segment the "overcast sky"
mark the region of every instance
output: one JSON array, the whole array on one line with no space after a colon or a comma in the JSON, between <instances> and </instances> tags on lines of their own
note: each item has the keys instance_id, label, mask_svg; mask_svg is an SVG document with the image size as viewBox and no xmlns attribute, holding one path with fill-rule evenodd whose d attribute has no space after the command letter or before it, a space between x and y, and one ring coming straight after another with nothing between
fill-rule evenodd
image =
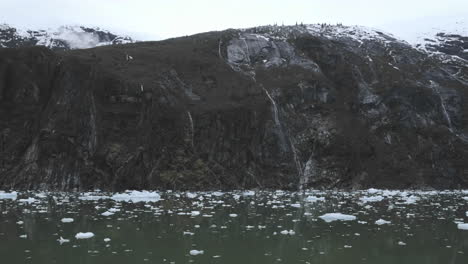
<instances>
[{"instance_id":1,"label":"overcast sky","mask_svg":"<svg viewBox=\"0 0 468 264\"><path fill-rule=\"evenodd\" d=\"M468 18L468 0L304 0L199 0L195 1L183 0L0 0L0 21L15 26L31 28L43 28L77 24L89 26L97 26L121 33L125 33L142 40L167 38L214 30L221 30L229 28L242 28L276 23L293 24L297 22L310 23L341 23L349 25L361 25L383 29L395 34L406 34L430 23L442 23L460 18Z\"/></svg>"}]
</instances>

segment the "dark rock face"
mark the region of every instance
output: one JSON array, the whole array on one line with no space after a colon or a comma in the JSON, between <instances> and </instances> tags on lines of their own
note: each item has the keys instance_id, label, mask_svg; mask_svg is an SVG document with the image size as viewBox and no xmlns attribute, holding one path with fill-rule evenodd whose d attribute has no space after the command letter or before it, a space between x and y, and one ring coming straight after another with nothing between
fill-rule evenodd
<instances>
[{"instance_id":1,"label":"dark rock face","mask_svg":"<svg viewBox=\"0 0 468 264\"><path fill-rule=\"evenodd\" d=\"M426 44L426 49L435 52L440 52L449 55L454 55L464 59L468 61L468 37L455 34L438 33L436 36L437 41L432 40L428 40L428 44Z\"/></svg>"},{"instance_id":2,"label":"dark rock face","mask_svg":"<svg viewBox=\"0 0 468 264\"><path fill-rule=\"evenodd\" d=\"M107 31L96 28L91 28L80 26L63 26L54 31L48 30L28 30L23 32L13 27L4 24L0 24L0 48L14 48L38 46L44 46L53 50L66 50L73 49L92 48L98 46L108 45L125 44L135 42L129 37L119 36Z\"/></svg>"},{"instance_id":3,"label":"dark rock face","mask_svg":"<svg viewBox=\"0 0 468 264\"><path fill-rule=\"evenodd\" d=\"M173 189L298 188L316 187L329 188L365 188L372 187L403 188L418 187L451 188L467 187L468 111L465 105L468 87L464 80L452 75L446 64L382 33L353 27L314 26L262 27L241 31L233 30L203 34L158 42L149 42L82 50L55 52L42 48L0 49L0 188L14 188L76 190L99 188L107 190L168 188Z\"/></svg>"}]
</instances>

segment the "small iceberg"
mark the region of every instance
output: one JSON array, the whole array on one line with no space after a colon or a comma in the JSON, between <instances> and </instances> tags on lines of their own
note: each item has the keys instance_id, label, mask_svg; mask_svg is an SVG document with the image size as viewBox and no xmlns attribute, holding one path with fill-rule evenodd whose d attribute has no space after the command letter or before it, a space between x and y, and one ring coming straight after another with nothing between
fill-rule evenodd
<instances>
[{"instance_id":1,"label":"small iceberg","mask_svg":"<svg viewBox=\"0 0 468 264\"><path fill-rule=\"evenodd\" d=\"M377 196L365 196L360 198L360 201L364 203L373 202L379 202L385 199L384 198L384 197L379 195Z\"/></svg>"},{"instance_id":2,"label":"small iceberg","mask_svg":"<svg viewBox=\"0 0 468 264\"><path fill-rule=\"evenodd\" d=\"M80 232L76 234L75 237L77 239L88 239L94 237L94 234L91 232L83 232L85 233Z\"/></svg>"},{"instance_id":3,"label":"small iceberg","mask_svg":"<svg viewBox=\"0 0 468 264\"><path fill-rule=\"evenodd\" d=\"M383 219L380 219L376 221L375 224L380 225L389 224L392 222L388 221L387 221Z\"/></svg>"},{"instance_id":4,"label":"small iceberg","mask_svg":"<svg viewBox=\"0 0 468 264\"><path fill-rule=\"evenodd\" d=\"M68 243L71 241L69 239L65 239L61 237L58 239L57 240L60 244L61 245L64 243Z\"/></svg>"},{"instance_id":5,"label":"small iceberg","mask_svg":"<svg viewBox=\"0 0 468 264\"><path fill-rule=\"evenodd\" d=\"M458 229L463 230L468 230L468 223L459 223L457 226Z\"/></svg>"},{"instance_id":6,"label":"small iceberg","mask_svg":"<svg viewBox=\"0 0 468 264\"><path fill-rule=\"evenodd\" d=\"M324 197L309 196L304 200L307 202L314 202L321 201L325 201L325 197Z\"/></svg>"},{"instance_id":7,"label":"small iceberg","mask_svg":"<svg viewBox=\"0 0 468 264\"><path fill-rule=\"evenodd\" d=\"M107 212L104 212L100 215L105 216L107 217L108 216L114 215L114 213L109 211L105 211Z\"/></svg>"},{"instance_id":8,"label":"small iceberg","mask_svg":"<svg viewBox=\"0 0 468 264\"><path fill-rule=\"evenodd\" d=\"M156 202L160 200L161 199L160 195L156 192L142 191L126 191L125 193L121 193L115 194L111 197L112 200L117 201L134 202L132 203L145 202Z\"/></svg>"},{"instance_id":9,"label":"small iceberg","mask_svg":"<svg viewBox=\"0 0 468 264\"><path fill-rule=\"evenodd\" d=\"M200 255L204 254L204 250L190 250L189 254L193 256Z\"/></svg>"},{"instance_id":10,"label":"small iceberg","mask_svg":"<svg viewBox=\"0 0 468 264\"><path fill-rule=\"evenodd\" d=\"M280 232L282 235L295 235L295 231L291 230L287 231L289 230L284 230Z\"/></svg>"},{"instance_id":11,"label":"small iceberg","mask_svg":"<svg viewBox=\"0 0 468 264\"><path fill-rule=\"evenodd\" d=\"M0 191L0 199L8 199L15 200L17 199L17 195L18 193L16 191L8 193L9 192Z\"/></svg>"},{"instance_id":12,"label":"small iceberg","mask_svg":"<svg viewBox=\"0 0 468 264\"><path fill-rule=\"evenodd\" d=\"M357 219L356 216L343 214L341 213L328 213L318 217L320 218L326 222L329 223L329 222L338 221L352 221Z\"/></svg>"},{"instance_id":13,"label":"small iceberg","mask_svg":"<svg viewBox=\"0 0 468 264\"><path fill-rule=\"evenodd\" d=\"M72 218L62 218L61 221L63 223L69 223L74 222L74 219Z\"/></svg>"}]
</instances>

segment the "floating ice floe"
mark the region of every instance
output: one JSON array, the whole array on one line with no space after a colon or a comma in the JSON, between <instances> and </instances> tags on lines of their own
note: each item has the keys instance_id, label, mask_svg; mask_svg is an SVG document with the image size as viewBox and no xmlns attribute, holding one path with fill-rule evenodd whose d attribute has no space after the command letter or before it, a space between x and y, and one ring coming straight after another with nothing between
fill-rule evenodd
<instances>
[{"instance_id":1,"label":"floating ice floe","mask_svg":"<svg viewBox=\"0 0 468 264\"><path fill-rule=\"evenodd\" d=\"M401 241L400 242L399 240L398 245L402 246L406 246L406 243Z\"/></svg>"},{"instance_id":2,"label":"floating ice floe","mask_svg":"<svg viewBox=\"0 0 468 264\"><path fill-rule=\"evenodd\" d=\"M228 216L233 218L239 216L236 214L228 214L230 215Z\"/></svg>"},{"instance_id":3,"label":"floating ice floe","mask_svg":"<svg viewBox=\"0 0 468 264\"><path fill-rule=\"evenodd\" d=\"M200 215L200 211L191 211L191 216L196 216Z\"/></svg>"},{"instance_id":4,"label":"floating ice floe","mask_svg":"<svg viewBox=\"0 0 468 264\"><path fill-rule=\"evenodd\" d=\"M282 235L295 235L295 231L291 230L287 231L289 230L284 230L280 232Z\"/></svg>"},{"instance_id":5,"label":"floating ice floe","mask_svg":"<svg viewBox=\"0 0 468 264\"><path fill-rule=\"evenodd\" d=\"M244 193L243 191L243 196L254 196L255 194L255 192L253 191L245 191Z\"/></svg>"},{"instance_id":6,"label":"floating ice floe","mask_svg":"<svg viewBox=\"0 0 468 264\"><path fill-rule=\"evenodd\" d=\"M30 197L26 199L20 199L17 201L24 203L32 203L36 202L36 199L31 197Z\"/></svg>"},{"instance_id":7,"label":"floating ice floe","mask_svg":"<svg viewBox=\"0 0 468 264\"><path fill-rule=\"evenodd\" d=\"M291 204L290 206L295 208L299 208L302 206L298 203L294 203L296 204Z\"/></svg>"},{"instance_id":8,"label":"floating ice floe","mask_svg":"<svg viewBox=\"0 0 468 264\"><path fill-rule=\"evenodd\" d=\"M114 194L111 198L112 200L117 201L134 202L132 203L143 202L156 202L160 200L161 199L160 195L156 192L142 191L128 191L124 193Z\"/></svg>"},{"instance_id":9,"label":"floating ice floe","mask_svg":"<svg viewBox=\"0 0 468 264\"><path fill-rule=\"evenodd\" d=\"M379 195L377 196L369 196L371 197L365 196L360 198L360 201L364 203L371 202L378 202L384 200L384 197Z\"/></svg>"},{"instance_id":10,"label":"floating ice floe","mask_svg":"<svg viewBox=\"0 0 468 264\"><path fill-rule=\"evenodd\" d=\"M25 222L21 221L15 222L19 225L21 225Z\"/></svg>"},{"instance_id":11,"label":"floating ice floe","mask_svg":"<svg viewBox=\"0 0 468 264\"><path fill-rule=\"evenodd\" d=\"M200 255L204 254L204 250L190 250L189 254L193 256Z\"/></svg>"},{"instance_id":12,"label":"floating ice floe","mask_svg":"<svg viewBox=\"0 0 468 264\"><path fill-rule=\"evenodd\" d=\"M85 233L80 232L76 234L75 237L77 239L88 239L94 237L94 234L91 232L83 232Z\"/></svg>"},{"instance_id":13,"label":"floating ice floe","mask_svg":"<svg viewBox=\"0 0 468 264\"><path fill-rule=\"evenodd\" d=\"M109 211L107 211L101 214L103 216L109 216L114 215L114 213Z\"/></svg>"},{"instance_id":14,"label":"floating ice floe","mask_svg":"<svg viewBox=\"0 0 468 264\"><path fill-rule=\"evenodd\" d=\"M468 223L459 223L457 226L458 229L463 230L468 230Z\"/></svg>"},{"instance_id":15,"label":"floating ice floe","mask_svg":"<svg viewBox=\"0 0 468 264\"><path fill-rule=\"evenodd\" d=\"M9 192L0 191L0 199L7 199L16 200L17 198L17 194L19 193L15 192L17 191Z\"/></svg>"},{"instance_id":16,"label":"floating ice floe","mask_svg":"<svg viewBox=\"0 0 468 264\"><path fill-rule=\"evenodd\" d=\"M197 197L197 194L188 192L189 193L186 193L187 198L193 199Z\"/></svg>"},{"instance_id":17,"label":"floating ice floe","mask_svg":"<svg viewBox=\"0 0 468 264\"><path fill-rule=\"evenodd\" d=\"M67 243L71 241L69 239L65 239L61 237L58 239L57 240L60 244L61 246L63 243Z\"/></svg>"},{"instance_id":18,"label":"floating ice floe","mask_svg":"<svg viewBox=\"0 0 468 264\"><path fill-rule=\"evenodd\" d=\"M328 213L318 217L320 218L326 222L341 221L352 221L357 219L356 216L343 214L341 213Z\"/></svg>"},{"instance_id":19,"label":"floating ice floe","mask_svg":"<svg viewBox=\"0 0 468 264\"><path fill-rule=\"evenodd\" d=\"M74 222L74 219L72 218L62 218L61 221L63 223L69 223Z\"/></svg>"},{"instance_id":20,"label":"floating ice floe","mask_svg":"<svg viewBox=\"0 0 468 264\"><path fill-rule=\"evenodd\" d=\"M324 197L308 196L305 200L305 201L310 202L324 201L325 199L325 197Z\"/></svg>"},{"instance_id":21,"label":"floating ice floe","mask_svg":"<svg viewBox=\"0 0 468 264\"><path fill-rule=\"evenodd\" d=\"M389 224L392 222L388 221L387 221L383 219L380 219L376 221L375 224L380 225Z\"/></svg>"},{"instance_id":22,"label":"floating ice floe","mask_svg":"<svg viewBox=\"0 0 468 264\"><path fill-rule=\"evenodd\" d=\"M105 242L109 242L112 240L109 238L104 238L103 241Z\"/></svg>"},{"instance_id":23,"label":"floating ice floe","mask_svg":"<svg viewBox=\"0 0 468 264\"><path fill-rule=\"evenodd\" d=\"M420 200L420 198L416 196L412 195L407 197L402 197L403 201L404 200L403 204L414 204Z\"/></svg>"}]
</instances>

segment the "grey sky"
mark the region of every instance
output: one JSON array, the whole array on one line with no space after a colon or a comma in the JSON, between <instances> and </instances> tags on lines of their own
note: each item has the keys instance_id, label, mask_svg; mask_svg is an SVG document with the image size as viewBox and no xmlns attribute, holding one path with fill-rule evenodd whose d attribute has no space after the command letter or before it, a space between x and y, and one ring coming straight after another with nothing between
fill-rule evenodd
<instances>
[{"instance_id":1,"label":"grey sky","mask_svg":"<svg viewBox=\"0 0 468 264\"><path fill-rule=\"evenodd\" d=\"M312 23L334 23L339 22L350 25L361 25L380 28L387 30L398 35L401 32L417 31L419 26L429 23L441 23L449 19L468 17L468 0L307 0L200 0L196 1L182 0L0 0L0 22L5 22L15 26L35 28L55 27L66 24L77 24L91 26L97 26L111 30L132 35L137 38L145 40L150 39L173 37L214 30L220 30L228 28L242 28L275 23L293 24L297 22Z\"/></svg>"}]
</instances>

